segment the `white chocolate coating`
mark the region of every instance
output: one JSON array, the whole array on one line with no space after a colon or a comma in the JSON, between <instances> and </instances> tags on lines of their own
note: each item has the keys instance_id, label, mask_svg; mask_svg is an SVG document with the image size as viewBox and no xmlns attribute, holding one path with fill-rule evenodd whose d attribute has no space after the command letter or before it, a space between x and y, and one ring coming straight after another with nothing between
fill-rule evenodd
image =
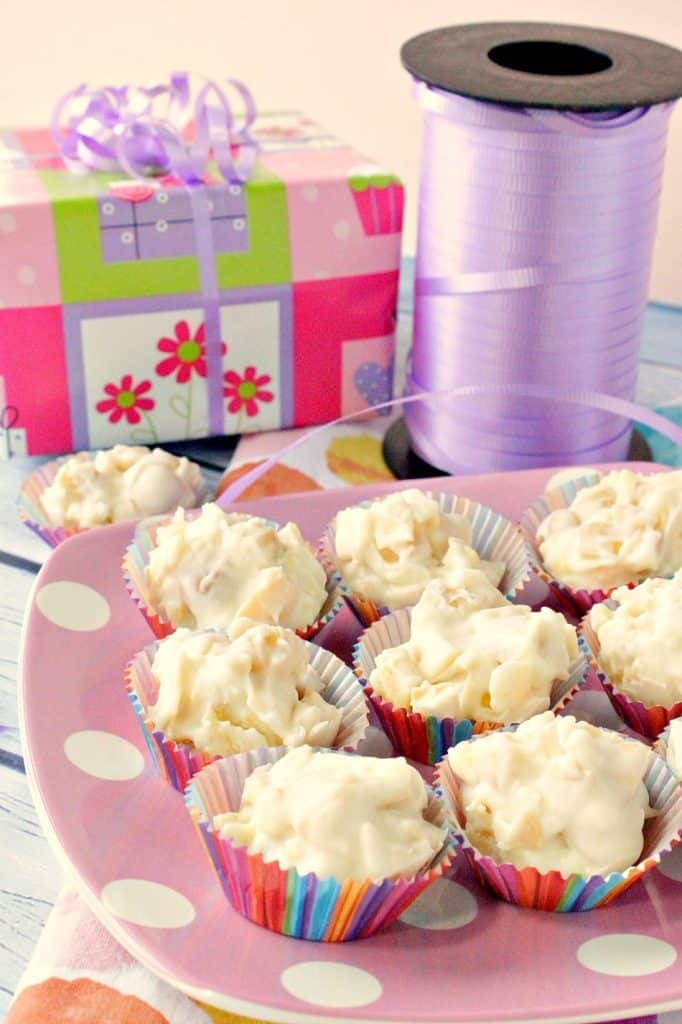
<instances>
[{"instance_id":1,"label":"white chocolate coating","mask_svg":"<svg viewBox=\"0 0 682 1024\"><path fill-rule=\"evenodd\" d=\"M159 683L157 702L149 711L152 721L171 739L192 743L200 752L212 755L227 755L264 746L312 744L331 747L338 732L342 714L340 709L326 702L320 694L325 685L310 665L307 646L294 632L278 627L261 625L252 628L232 642L225 633L179 630L160 642L151 668Z\"/></svg>"},{"instance_id":2,"label":"white chocolate coating","mask_svg":"<svg viewBox=\"0 0 682 1024\"><path fill-rule=\"evenodd\" d=\"M258 517L223 512L217 504L207 503L197 517L187 521L180 510L167 525L159 527L146 570L151 605L162 612L175 627L202 628L214 627L229 630L233 637L258 622L280 625L293 629L304 629L315 621L327 597L325 572L294 522L277 529Z\"/></svg>"},{"instance_id":3,"label":"white chocolate coating","mask_svg":"<svg viewBox=\"0 0 682 1024\"><path fill-rule=\"evenodd\" d=\"M41 504L51 523L71 528L82 529L140 517L173 511L178 507L189 508L197 505L203 488L203 482L199 468L187 459L178 457L158 448L152 450L141 446L117 445L111 449L95 453L80 452L65 461L60 467L51 485L42 493Z\"/></svg>"},{"instance_id":4,"label":"white chocolate coating","mask_svg":"<svg viewBox=\"0 0 682 1024\"><path fill-rule=\"evenodd\" d=\"M470 522L461 514L441 512L437 501L416 488L410 488L373 501L368 507L357 506L340 511L335 520L335 549L337 565L350 589L364 598L391 609L413 605L418 601L426 585L434 578L448 582L460 569L480 569L497 586L506 570L504 564L482 560L471 546L472 534Z\"/></svg>"},{"instance_id":5,"label":"white chocolate coating","mask_svg":"<svg viewBox=\"0 0 682 1024\"><path fill-rule=\"evenodd\" d=\"M680 781L682 781L682 719L674 719L670 724L667 744L666 759L670 768Z\"/></svg>"},{"instance_id":6,"label":"white chocolate coating","mask_svg":"<svg viewBox=\"0 0 682 1024\"><path fill-rule=\"evenodd\" d=\"M463 783L461 792L468 839L480 851L500 863L512 863L518 868L533 866L542 872L557 870L565 877L572 873L605 875L624 870L638 861L643 847L643 824L649 813L649 797L643 781L649 754L646 745L569 717L557 717L548 712L524 723L514 732L495 732L452 748L448 755L450 766Z\"/></svg>"},{"instance_id":7,"label":"white chocolate coating","mask_svg":"<svg viewBox=\"0 0 682 1024\"><path fill-rule=\"evenodd\" d=\"M682 566L682 470L645 476L626 469L609 472L595 485L579 490L568 508L555 510L540 525L537 532L540 552L546 567L557 579L576 589L582 588L607 590L651 576L669 576Z\"/></svg>"},{"instance_id":8,"label":"white chocolate coating","mask_svg":"<svg viewBox=\"0 0 682 1024\"><path fill-rule=\"evenodd\" d=\"M428 866L445 842L445 831L424 819L428 795L419 773L402 758L381 759L312 751L306 746L290 752L274 764L257 768L246 781L239 811L217 815L212 822L220 834L286 869L294 867L302 876L311 871L323 878L363 881L413 875Z\"/></svg>"},{"instance_id":9,"label":"white chocolate coating","mask_svg":"<svg viewBox=\"0 0 682 1024\"><path fill-rule=\"evenodd\" d=\"M682 570L671 579L654 578L643 582L633 589L619 588L610 596L618 603L618 608L610 608L605 604L594 605L590 613L590 620L600 644L599 664L617 688L627 696L649 706L660 705L668 708L682 699Z\"/></svg>"},{"instance_id":10,"label":"white chocolate coating","mask_svg":"<svg viewBox=\"0 0 682 1024\"><path fill-rule=\"evenodd\" d=\"M507 723L522 721L549 708L553 681L568 679L570 664L578 655L576 632L561 615L547 608L535 613L528 606L509 604L480 571L466 569L455 582L461 585L453 589L438 581L429 584L412 612L410 640L380 653L369 679L372 688L396 706L406 707L425 716Z\"/></svg>"}]
</instances>

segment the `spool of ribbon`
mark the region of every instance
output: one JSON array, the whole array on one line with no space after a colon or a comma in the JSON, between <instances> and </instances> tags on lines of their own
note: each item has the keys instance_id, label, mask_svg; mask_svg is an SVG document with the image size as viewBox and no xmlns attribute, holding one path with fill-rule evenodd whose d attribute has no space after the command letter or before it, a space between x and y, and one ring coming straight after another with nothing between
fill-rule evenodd
<instances>
[{"instance_id":1,"label":"spool of ribbon","mask_svg":"<svg viewBox=\"0 0 682 1024\"><path fill-rule=\"evenodd\" d=\"M374 412L387 411L402 407L413 410L419 407L433 408L450 405L455 401L473 399L522 399L526 402L547 400L555 397L556 391L553 387L533 387L520 394L516 389L499 385L468 385L429 392L415 393L373 405ZM575 410L594 409L644 424L666 437L682 448L682 428L654 411L605 393L584 390L575 393L563 393L563 400ZM337 425L350 423L367 416L367 410L362 409L313 428L258 464L228 485L216 501L224 508L236 501L244 491L290 454L309 443L314 438Z\"/></svg>"},{"instance_id":2,"label":"spool of ribbon","mask_svg":"<svg viewBox=\"0 0 682 1024\"><path fill-rule=\"evenodd\" d=\"M671 101L633 106L632 99L652 82L632 81L641 70L632 54L650 63L652 47L669 79L658 82L659 97L680 92L682 54L649 41L585 28L517 25L466 26L427 33L405 45L402 59L415 79L415 93L424 113L422 173L420 186L413 343L408 368L406 394L483 385L486 390L461 396L452 405L419 403L405 410L412 447L429 464L450 472L481 472L626 458L631 425L601 405L576 410L564 396L591 390L628 403L635 398L641 330L646 301ZM468 61L467 74L452 69L460 55Z\"/></svg>"},{"instance_id":3,"label":"spool of ribbon","mask_svg":"<svg viewBox=\"0 0 682 1024\"><path fill-rule=\"evenodd\" d=\"M133 178L146 180L152 176L175 176L187 189L192 210L204 321L204 336L207 370L209 428L212 434L224 433L220 323L220 302L213 237L205 185L208 175L215 170L226 184L245 183L252 175L259 147L251 132L256 115L255 101L244 83L228 78L227 85L238 96L242 110L239 116L234 113L226 91L213 81L203 79L193 98L190 74L183 72L172 74L168 82L149 86L107 86L93 90L82 84L68 93L55 105L50 128L68 170L79 175L96 171L122 172Z\"/></svg>"}]
</instances>

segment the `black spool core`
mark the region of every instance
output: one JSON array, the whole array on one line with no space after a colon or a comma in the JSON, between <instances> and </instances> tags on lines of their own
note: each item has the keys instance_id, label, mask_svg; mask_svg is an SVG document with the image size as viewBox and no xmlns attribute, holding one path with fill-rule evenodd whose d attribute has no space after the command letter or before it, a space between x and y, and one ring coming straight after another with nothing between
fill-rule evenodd
<instances>
[{"instance_id":1,"label":"black spool core","mask_svg":"<svg viewBox=\"0 0 682 1024\"><path fill-rule=\"evenodd\" d=\"M441 90L476 99L516 106L585 111L623 110L670 101L682 94L682 52L674 48L652 40L623 33L581 26L535 22L486 22L451 26L426 32L407 41L401 49L402 63L413 77Z\"/></svg>"},{"instance_id":2,"label":"black spool core","mask_svg":"<svg viewBox=\"0 0 682 1024\"><path fill-rule=\"evenodd\" d=\"M431 465L415 453L410 446L410 439L405 420L402 416L391 425L385 435L383 443L383 457L388 467L397 479L420 479L453 475ZM653 455L649 444L635 428L632 432L627 460L641 462L652 461Z\"/></svg>"},{"instance_id":3,"label":"black spool core","mask_svg":"<svg viewBox=\"0 0 682 1024\"><path fill-rule=\"evenodd\" d=\"M586 46L549 40L529 40L505 43L492 47L488 52L487 57L496 64L507 69L533 75L580 76L600 73L611 67L614 62L608 55Z\"/></svg>"}]
</instances>

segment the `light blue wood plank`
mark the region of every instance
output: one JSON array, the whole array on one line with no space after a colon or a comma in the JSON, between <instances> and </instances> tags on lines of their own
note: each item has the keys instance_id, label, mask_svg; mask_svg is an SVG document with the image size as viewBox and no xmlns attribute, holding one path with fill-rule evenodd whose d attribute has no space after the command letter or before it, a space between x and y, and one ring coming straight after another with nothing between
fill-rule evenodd
<instances>
[{"instance_id":1,"label":"light blue wood plank","mask_svg":"<svg viewBox=\"0 0 682 1024\"><path fill-rule=\"evenodd\" d=\"M17 664L19 651L21 627L30 590L34 580L34 575L28 572L0 564L0 752L4 751L16 755L21 754L17 713Z\"/></svg>"},{"instance_id":2,"label":"light blue wood plank","mask_svg":"<svg viewBox=\"0 0 682 1024\"><path fill-rule=\"evenodd\" d=\"M0 1019L4 1018L16 986L27 965L61 885L61 872L41 831L31 799L26 777L0 764Z\"/></svg>"}]
</instances>

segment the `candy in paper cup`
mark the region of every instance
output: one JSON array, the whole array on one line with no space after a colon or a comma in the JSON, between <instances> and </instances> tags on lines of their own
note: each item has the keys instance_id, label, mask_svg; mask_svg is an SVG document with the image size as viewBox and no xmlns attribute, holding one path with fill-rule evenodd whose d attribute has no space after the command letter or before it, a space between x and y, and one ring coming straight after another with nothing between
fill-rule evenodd
<instances>
[{"instance_id":1,"label":"candy in paper cup","mask_svg":"<svg viewBox=\"0 0 682 1024\"><path fill-rule=\"evenodd\" d=\"M607 876L572 874L566 878L559 871L541 872L532 866L520 869L509 863L498 863L478 850L469 840L465 830L466 818L462 804L459 780L452 770L447 757L443 758L436 771L435 784L443 800L455 838L463 850L478 880L489 887L496 896L508 902L532 909L559 912L577 912L607 906L659 864L662 858L682 841L682 788L666 763L655 751L651 750L644 778L651 806L658 813L644 822L644 845L638 863L622 872L613 872ZM472 742L482 742L486 737L476 737Z\"/></svg>"},{"instance_id":2,"label":"candy in paper cup","mask_svg":"<svg viewBox=\"0 0 682 1024\"><path fill-rule=\"evenodd\" d=\"M20 520L51 547L55 547L71 536L98 527L80 528L54 525L50 520L42 505L42 494L54 481L60 468L72 456L65 456L45 463L33 471L24 481L19 492L18 501L18 512ZM202 504L210 498L211 490L204 479L202 488L197 497L197 503Z\"/></svg>"},{"instance_id":3,"label":"candy in paper cup","mask_svg":"<svg viewBox=\"0 0 682 1024\"><path fill-rule=\"evenodd\" d=\"M67 458L61 458L44 463L33 471L23 482L18 495L18 514L21 521L51 547L55 548L66 539L82 531L76 528L59 526L51 523L42 505L41 497L46 488L52 484L61 465L65 462Z\"/></svg>"},{"instance_id":4,"label":"candy in paper cup","mask_svg":"<svg viewBox=\"0 0 682 1024\"><path fill-rule=\"evenodd\" d=\"M384 879L378 882L339 881L331 877L321 878L313 873L302 876L294 868L284 869L276 862L266 862L260 854L249 854L247 848L219 835L210 824L217 814L238 809L246 779L256 767L274 763L288 752L288 747L260 749L218 760L194 776L185 791L185 802L225 895L234 908L250 921L284 935L320 942L343 942L368 937L386 928L430 885L451 867L456 851L448 831L444 830L443 845L432 862L416 875ZM437 825L446 825L443 809L437 796L430 789L425 818Z\"/></svg>"},{"instance_id":5,"label":"candy in paper cup","mask_svg":"<svg viewBox=\"0 0 682 1024\"><path fill-rule=\"evenodd\" d=\"M158 699L159 683L152 670L152 663L159 642L149 645L133 657L126 667L125 681L131 703L136 714L151 756L163 777L175 788L182 791L192 776L208 765L218 760L220 756L204 754L190 743L177 742L166 736L154 723L150 711ZM369 729L369 710L361 684L348 666L332 653L305 640L309 663L326 685L320 695L329 703L342 710L341 724L333 746L340 750L355 751L366 737Z\"/></svg>"},{"instance_id":6,"label":"candy in paper cup","mask_svg":"<svg viewBox=\"0 0 682 1024\"><path fill-rule=\"evenodd\" d=\"M146 571L151 551L155 547L158 528L170 522L170 516L155 516L143 520L139 523L132 540L124 556L122 570L125 584L130 596L148 623L154 634L161 639L175 632L175 628L162 611L153 606L146 577ZM326 599L317 618L304 629L295 630L302 639L311 639L319 633L323 627L329 624L344 604L339 574L324 567L326 575ZM274 528L279 529L281 524L265 519ZM246 513L231 513L231 515L249 518ZM192 510L187 516L197 516L200 510Z\"/></svg>"},{"instance_id":7,"label":"candy in paper cup","mask_svg":"<svg viewBox=\"0 0 682 1024\"><path fill-rule=\"evenodd\" d=\"M581 622L578 631L578 637L581 648L591 668L595 671L615 710L630 729L652 740L658 736L672 720L682 715L682 700L676 702L669 707L658 705L646 705L641 701L627 696L609 677L599 660L601 647L597 634L593 628L590 616L586 615ZM617 607L617 603L612 599L608 599L609 607Z\"/></svg>"},{"instance_id":8,"label":"candy in paper cup","mask_svg":"<svg viewBox=\"0 0 682 1024\"><path fill-rule=\"evenodd\" d=\"M490 508L467 498L441 492L425 491L428 496L437 500L442 512L460 514L470 521L472 528L472 545L481 559L505 563L506 569L499 586L500 591L510 600L519 594L531 577L532 569L526 544L515 525ZM337 564L335 549L335 519L332 519L317 544L318 556L327 570L337 572L345 598L360 621L367 627L391 610L357 594L344 580L342 571ZM372 501L360 502L360 507L368 507Z\"/></svg>"},{"instance_id":9,"label":"candy in paper cup","mask_svg":"<svg viewBox=\"0 0 682 1024\"><path fill-rule=\"evenodd\" d=\"M449 748L475 735L499 729L502 723L425 716L405 708L395 706L374 690L368 681L376 663L377 656L384 650L405 643L410 637L411 609L401 609L381 617L363 632L353 648L353 667L359 677L384 729L397 753L420 763L434 765L438 763ZM588 668L585 658L581 655L571 663L568 679L554 681L550 694L550 708L556 715L565 708L584 683Z\"/></svg>"},{"instance_id":10,"label":"candy in paper cup","mask_svg":"<svg viewBox=\"0 0 682 1024\"><path fill-rule=\"evenodd\" d=\"M544 565L537 538L537 532L540 525L553 511L566 508L571 504L578 491L599 482L603 474L591 469L581 476L573 478L545 493L533 502L520 519L520 528L526 544L529 561L538 577L546 583L568 614L581 616L588 612L593 605L606 600L615 588L604 590L575 589L555 578Z\"/></svg>"}]
</instances>

